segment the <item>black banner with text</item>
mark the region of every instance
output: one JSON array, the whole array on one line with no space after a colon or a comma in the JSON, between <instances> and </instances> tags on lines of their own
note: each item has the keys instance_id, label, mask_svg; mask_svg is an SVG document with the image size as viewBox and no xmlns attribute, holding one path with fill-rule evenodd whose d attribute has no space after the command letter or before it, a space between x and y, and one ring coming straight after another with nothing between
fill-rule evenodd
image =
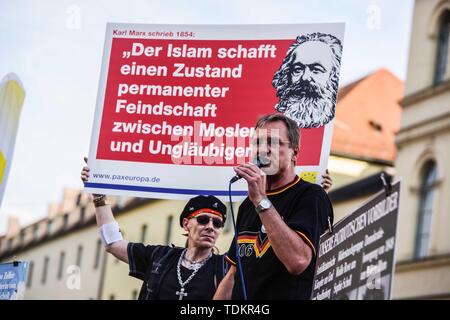
<instances>
[{"instance_id":1,"label":"black banner with text","mask_svg":"<svg viewBox=\"0 0 450 320\"><path fill-rule=\"evenodd\" d=\"M328 232L321 236L311 299L316 300L389 300L391 296L391 287L394 270L394 259L396 232L400 190L400 182L396 182L388 195L385 191L381 191L365 204L336 224L332 233Z\"/></svg>"}]
</instances>

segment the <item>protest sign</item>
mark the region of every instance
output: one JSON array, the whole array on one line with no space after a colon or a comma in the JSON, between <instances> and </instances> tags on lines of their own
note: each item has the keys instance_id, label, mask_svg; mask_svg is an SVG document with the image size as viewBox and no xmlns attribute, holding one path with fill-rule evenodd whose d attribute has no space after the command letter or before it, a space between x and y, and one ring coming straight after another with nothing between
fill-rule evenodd
<instances>
[{"instance_id":1,"label":"protest sign","mask_svg":"<svg viewBox=\"0 0 450 320\"><path fill-rule=\"evenodd\" d=\"M28 267L29 265L27 261L17 261L10 263L6 263L0 264L0 300L19 300L24 298L27 277Z\"/></svg>"},{"instance_id":2,"label":"protest sign","mask_svg":"<svg viewBox=\"0 0 450 320\"><path fill-rule=\"evenodd\" d=\"M392 187L391 193L387 195L385 191L381 191L365 204L348 216L338 222L334 227L333 233L328 232L321 236L311 299L318 300L330 299L335 300L389 300L391 296L395 262L395 247L397 220L399 208L400 182L396 182Z\"/></svg>"},{"instance_id":3,"label":"protest sign","mask_svg":"<svg viewBox=\"0 0 450 320\"><path fill-rule=\"evenodd\" d=\"M297 172L306 180L319 183L326 166L330 149L344 33L344 24L329 24L281 25L160 25L108 24L89 155L90 179L85 185L88 192L159 198L185 199L198 194L224 196L228 194L228 181L235 174L231 167L250 161L252 157L251 138L256 120L262 115L281 112L296 121L301 131L301 149L297 164ZM245 182L241 181L235 185L233 196L245 196L247 188Z\"/></svg>"}]
</instances>

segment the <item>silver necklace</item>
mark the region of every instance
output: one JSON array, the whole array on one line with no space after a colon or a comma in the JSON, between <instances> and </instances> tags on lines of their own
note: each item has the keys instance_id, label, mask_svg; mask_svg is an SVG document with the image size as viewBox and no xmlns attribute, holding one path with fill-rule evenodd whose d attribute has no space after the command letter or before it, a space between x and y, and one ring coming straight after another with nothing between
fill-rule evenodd
<instances>
[{"instance_id":1,"label":"silver necklace","mask_svg":"<svg viewBox=\"0 0 450 320\"><path fill-rule=\"evenodd\" d=\"M178 281L181 287L179 291L176 291L176 295L178 295L180 300L184 299L182 298L188 295L189 294L185 291L184 286L188 284L196 274L200 268L204 266L209 259L211 258L212 254L212 252L210 252L209 256L196 264L197 265L194 269L190 276L188 277L186 281L183 282L181 278L181 263L188 249L184 249L180 256L180 257L177 264L177 275Z\"/></svg>"},{"instance_id":2,"label":"silver necklace","mask_svg":"<svg viewBox=\"0 0 450 320\"><path fill-rule=\"evenodd\" d=\"M197 261L191 260L188 258L187 257L187 252L186 252L183 258L182 265L191 270L194 270L200 267L204 260L209 259L209 257L212 253L205 258L201 260Z\"/></svg>"}]
</instances>

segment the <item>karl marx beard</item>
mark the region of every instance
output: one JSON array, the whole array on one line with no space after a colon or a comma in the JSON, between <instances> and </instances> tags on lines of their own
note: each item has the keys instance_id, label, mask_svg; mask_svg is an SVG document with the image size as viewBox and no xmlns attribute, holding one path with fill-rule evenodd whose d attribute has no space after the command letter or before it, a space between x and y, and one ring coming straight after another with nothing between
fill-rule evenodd
<instances>
[{"instance_id":1,"label":"karl marx beard","mask_svg":"<svg viewBox=\"0 0 450 320\"><path fill-rule=\"evenodd\" d=\"M333 119L335 115L335 106L337 87L337 82L333 81L333 74L324 87L313 81L300 80L295 83L290 83L289 78L289 72L285 72L284 79L279 79L275 85L279 98L279 102L275 107L275 109L295 121L300 128L315 128L325 125Z\"/></svg>"}]
</instances>

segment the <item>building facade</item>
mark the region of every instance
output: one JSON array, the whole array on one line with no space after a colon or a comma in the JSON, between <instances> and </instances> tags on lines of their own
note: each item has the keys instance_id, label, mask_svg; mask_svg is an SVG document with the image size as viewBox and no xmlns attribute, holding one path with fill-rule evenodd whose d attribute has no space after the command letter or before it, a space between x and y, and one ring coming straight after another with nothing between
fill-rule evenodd
<instances>
[{"instance_id":1,"label":"building facade","mask_svg":"<svg viewBox=\"0 0 450 320\"><path fill-rule=\"evenodd\" d=\"M25 299L98 299L101 293L99 291L101 278L102 265L106 256L103 251L100 240L96 232L94 218L94 208L89 200L89 196L77 190L66 190L64 194L64 200L61 204L50 206L47 217L23 228L19 228L13 219L9 220L7 232L0 240L0 258L1 262L25 260L29 262L29 266L25 296Z\"/></svg>"},{"instance_id":2,"label":"building facade","mask_svg":"<svg viewBox=\"0 0 450 320\"><path fill-rule=\"evenodd\" d=\"M415 4L411 37L407 77L405 85L405 96L401 102L402 110L401 128L397 135L398 154L395 165L397 177L402 179L397 250L397 267L394 288L394 298L450 299L450 293L450 167L450 52L449 48L450 30L450 0L417 0Z\"/></svg>"}]
</instances>

